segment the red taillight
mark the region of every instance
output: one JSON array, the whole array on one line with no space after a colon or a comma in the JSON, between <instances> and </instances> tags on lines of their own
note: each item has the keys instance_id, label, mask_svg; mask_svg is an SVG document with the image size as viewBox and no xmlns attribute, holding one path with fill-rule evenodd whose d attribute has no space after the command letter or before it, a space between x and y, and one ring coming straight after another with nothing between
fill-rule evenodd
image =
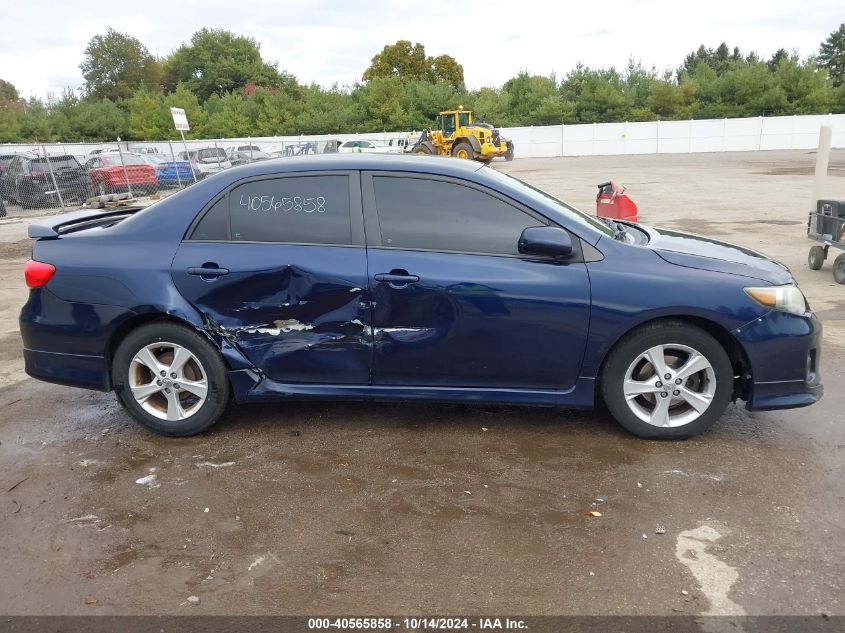
<instances>
[{"instance_id":1,"label":"red taillight","mask_svg":"<svg viewBox=\"0 0 845 633\"><path fill-rule=\"evenodd\" d=\"M37 288L46 284L52 277L56 270L54 265L29 259L24 266L24 274L26 283L29 288Z\"/></svg>"}]
</instances>

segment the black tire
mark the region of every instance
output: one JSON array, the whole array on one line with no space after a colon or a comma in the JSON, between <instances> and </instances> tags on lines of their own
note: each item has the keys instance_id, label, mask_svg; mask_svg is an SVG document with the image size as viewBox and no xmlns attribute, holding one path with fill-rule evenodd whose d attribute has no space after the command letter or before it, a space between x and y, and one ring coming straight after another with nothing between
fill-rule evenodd
<instances>
[{"instance_id":1,"label":"black tire","mask_svg":"<svg viewBox=\"0 0 845 633\"><path fill-rule=\"evenodd\" d=\"M98 196L108 195L112 193L112 187L105 185L104 181L100 180L96 186Z\"/></svg>"},{"instance_id":2,"label":"black tire","mask_svg":"<svg viewBox=\"0 0 845 633\"><path fill-rule=\"evenodd\" d=\"M113 359L112 368L112 384L119 401L141 425L150 430L163 435L180 437L191 436L205 431L217 422L224 412L230 397L230 388L226 367L219 353L205 337L187 327L168 322L156 322L139 327L128 334L119 345ZM139 403L133 395L129 384L131 371L138 371L137 367L132 368L133 359L143 348L156 343L172 343L187 349L199 362L199 372L194 371L194 378L203 373L208 387L205 401L183 419L171 422L152 414ZM146 400L158 399L149 406L154 409L165 395L161 392ZM193 397L183 389L182 396ZM179 389L178 383L173 383L175 389Z\"/></svg>"},{"instance_id":3,"label":"black tire","mask_svg":"<svg viewBox=\"0 0 845 633\"><path fill-rule=\"evenodd\" d=\"M645 326L623 337L613 348L607 358L600 377L600 385L604 401L614 418L628 431L642 438L657 439L683 439L697 435L707 430L722 414L731 400L733 393L733 369L729 357L719 342L704 330L681 321L667 320ZM711 396L709 406L693 420L678 426L656 426L639 418L630 406L623 390L627 372L644 352L658 345L663 345L669 349L674 345L690 348L704 356L712 369L715 380L715 391ZM683 415L685 411L692 413L692 407L683 401L677 402L672 395L679 392L672 382L666 391L640 396L633 399L633 403L644 402L646 410L650 402L639 398L651 398L655 401L667 393L670 404L669 412L676 411L675 415ZM703 372L692 375L678 389L692 386L691 380L699 380L701 385L710 384ZM647 363L643 371L650 372L652 365ZM678 359L678 366L682 365L684 359Z\"/></svg>"},{"instance_id":4,"label":"black tire","mask_svg":"<svg viewBox=\"0 0 845 633\"><path fill-rule=\"evenodd\" d=\"M820 270L824 264L825 256L824 247L819 245L815 245L810 248L808 256L808 264L811 270Z\"/></svg>"},{"instance_id":5,"label":"black tire","mask_svg":"<svg viewBox=\"0 0 845 633\"><path fill-rule=\"evenodd\" d=\"M432 148L426 143L419 143L412 148L412 153L419 155L432 155L435 153Z\"/></svg>"},{"instance_id":6,"label":"black tire","mask_svg":"<svg viewBox=\"0 0 845 633\"><path fill-rule=\"evenodd\" d=\"M513 160L514 158L514 151L513 147L509 144L509 145L504 156L506 161L509 162Z\"/></svg>"},{"instance_id":7,"label":"black tire","mask_svg":"<svg viewBox=\"0 0 845 633\"><path fill-rule=\"evenodd\" d=\"M24 188L19 194L19 198L18 202L23 209L34 209L40 206L36 201L35 193L32 189L28 188Z\"/></svg>"},{"instance_id":8,"label":"black tire","mask_svg":"<svg viewBox=\"0 0 845 633\"><path fill-rule=\"evenodd\" d=\"M452 156L458 158L472 160L474 159L474 152L472 146L467 142L461 141L454 145L452 149ZM460 154L464 154L463 156Z\"/></svg>"},{"instance_id":9,"label":"black tire","mask_svg":"<svg viewBox=\"0 0 845 633\"><path fill-rule=\"evenodd\" d=\"M845 284L845 253L838 255L834 261L833 268L833 272L834 280L839 284Z\"/></svg>"}]
</instances>

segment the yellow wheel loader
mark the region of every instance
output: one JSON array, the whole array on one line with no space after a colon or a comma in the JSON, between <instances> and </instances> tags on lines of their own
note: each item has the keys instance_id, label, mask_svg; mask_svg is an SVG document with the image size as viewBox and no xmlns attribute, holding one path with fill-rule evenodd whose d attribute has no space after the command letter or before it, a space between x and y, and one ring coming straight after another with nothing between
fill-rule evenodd
<instances>
[{"instance_id":1,"label":"yellow wheel loader","mask_svg":"<svg viewBox=\"0 0 845 633\"><path fill-rule=\"evenodd\" d=\"M474 122L472 112L459 107L458 110L439 112L439 119L441 126L439 130L431 129L425 131L410 151L415 154L452 156L463 159L470 159L488 163L498 156L502 156L509 161L514 158L514 147L511 141L500 137L499 130L484 122Z\"/></svg>"}]
</instances>

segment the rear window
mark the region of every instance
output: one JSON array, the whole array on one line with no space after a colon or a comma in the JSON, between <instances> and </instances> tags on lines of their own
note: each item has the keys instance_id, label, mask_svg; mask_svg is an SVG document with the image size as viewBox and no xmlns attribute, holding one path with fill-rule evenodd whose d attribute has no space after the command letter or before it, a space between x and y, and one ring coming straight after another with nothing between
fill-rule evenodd
<instances>
[{"instance_id":1,"label":"rear window","mask_svg":"<svg viewBox=\"0 0 845 633\"><path fill-rule=\"evenodd\" d=\"M216 161L218 162L226 159L226 154L224 150L219 148L210 148L206 149L202 149L198 151L197 156L199 160L208 161Z\"/></svg>"}]
</instances>

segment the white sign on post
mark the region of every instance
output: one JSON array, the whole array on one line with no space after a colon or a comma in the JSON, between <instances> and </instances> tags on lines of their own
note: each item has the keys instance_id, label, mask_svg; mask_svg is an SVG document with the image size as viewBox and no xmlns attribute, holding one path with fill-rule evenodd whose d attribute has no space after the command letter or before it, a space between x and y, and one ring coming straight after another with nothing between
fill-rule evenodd
<instances>
[{"instance_id":1,"label":"white sign on post","mask_svg":"<svg viewBox=\"0 0 845 633\"><path fill-rule=\"evenodd\" d=\"M175 128L180 131L189 131L190 129L185 111L180 108L171 107L170 109L172 117L174 122Z\"/></svg>"}]
</instances>

